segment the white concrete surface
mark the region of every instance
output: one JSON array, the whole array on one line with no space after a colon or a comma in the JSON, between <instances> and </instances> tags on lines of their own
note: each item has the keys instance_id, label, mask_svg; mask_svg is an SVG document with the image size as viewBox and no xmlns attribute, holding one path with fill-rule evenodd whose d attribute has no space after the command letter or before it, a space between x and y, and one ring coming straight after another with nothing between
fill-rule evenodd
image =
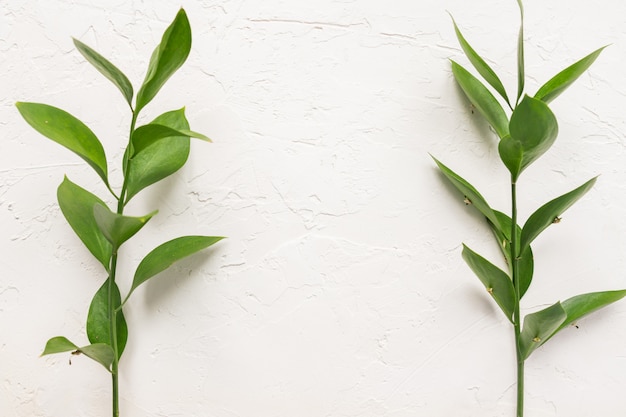
<instances>
[{"instance_id":1,"label":"white concrete surface","mask_svg":"<svg viewBox=\"0 0 626 417\"><path fill-rule=\"evenodd\" d=\"M131 336L121 364L122 415L158 417L503 417L513 416L515 382L512 331L460 257L461 241L487 256L497 254L488 231L437 173L429 152L469 179L497 209L508 210L507 172L499 162L494 139L453 82L448 58L465 63L446 10L452 12L469 40L489 60L512 93L515 85L515 48L518 19L516 1L412 0L229 1L195 0L166 1L4 0L0 5L0 121L3 150L0 154L0 223L2 230L0 269L0 415L5 417L108 416L110 396L109 377L98 365L78 356L69 367L67 355L38 358L47 338L60 334L85 343L84 324L90 299L104 278L100 267L73 234L56 205L56 188L65 176L104 196L98 177L77 157L34 132L20 117L13 104L17 100L46 102L66 109L87 123L104 142L116 182L129 119L121 94L73 49L72 35L95 48L125 71L138 88L152 49L181 4L190 16L195 42L188 62L145 111L144 120L184 105L193 128L214 138L214 144L194 143L189 164L175 176L138 197L128 210L139 215L158 207L161 213L124 250L119 285L127 291L135 264L156 244L180 234L200 233L229 236L207 254L182 263L137 291L126 310ZM619 1L526 0L528 92L532 93L554 73L602 45L610 44L593 68L552 105L562 130L555 147L524 175L519 186L522 220L544 202L601 173L597 186L535 243L536 279L523 303L525 313L584 291L626 288L626 151L626 76L626 3ZM626 301L579 322L535 353L527 363L527 417L613 417L626 413Z\"/></svg>"}]
</instances>

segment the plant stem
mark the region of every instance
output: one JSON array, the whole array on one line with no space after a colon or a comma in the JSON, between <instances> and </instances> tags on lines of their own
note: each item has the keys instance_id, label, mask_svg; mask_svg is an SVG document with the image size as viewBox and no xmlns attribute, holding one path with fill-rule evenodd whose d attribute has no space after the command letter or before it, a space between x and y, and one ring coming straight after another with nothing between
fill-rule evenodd
<instances>
[{"instance_id":1,"label":"plant stem","mask_svg":"<svg viewBox=\"0 0 626 417\"><path fill-rule=\"evenodd\" d=\"M519 239L517 231L517 193L515 180L512 177L511 186L511 198L512 202L511 217L511 231L510 258L512 262L512 277L515 293L514 315L513 319L515 340L517 367L517 406L516 417L523 417L524 411L524 364L525 360L521 353L520 346L521 323L520 316L520 304L521 292L519 280L519 255L518 253Z\"/></svg>"},{"instance_id":2,"label":"plant stem","mask_svg":"<svg viewBox=\"0 0 626 417\"><path fill-rule=\"evenodd\" d=\"M111 269L109 278L108 299L108 306L110 325L110 341L114 352L114 356L112 364L112 413L113 417L119 417L119 389L118 366L119 360L117 334L117 315L116 306L114 305L115 283L115 279L118 254L117 253L118 248L114 247L112 252Z\"/></svg>"}]
</instances>

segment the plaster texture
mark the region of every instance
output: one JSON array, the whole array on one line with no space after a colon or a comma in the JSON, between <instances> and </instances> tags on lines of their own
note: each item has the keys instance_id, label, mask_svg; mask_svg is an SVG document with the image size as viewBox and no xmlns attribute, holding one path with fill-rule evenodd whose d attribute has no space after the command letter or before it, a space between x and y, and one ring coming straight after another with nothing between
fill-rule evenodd
<instances>
[{"instance_id":1,"label":"plaster texture","mask_svg":"<svg viewBox=\"0 0 626 417\"><path fill-rule=\"evenodd\" d=\"M5 0L0 3L0 124L3 139L0 160L0 411L2 417L107 416L110 405L110 377L93 361L61 355L38 358L48 337L63 335L85 344L84 322L91 297L104 278L103 271L71 231L56 204L56 188L65 175L101 196L106 194L94 173L77 157L34 132L18 115L15 101L38 101L62 107L86 122L101 139L112 164L113 184L119 183L121 158L130 118L120 93L74 51L71 36L89 44L121 68L138 89L152 50L181 4L187 10L195 39L189 60L145 111L143 123L164 111L185 106L192 128L213 138L214 144L194 142L189 164L176 175L140 195L127 211L139 215L158 207L161 213L123 250L119 283L125 294L135 265L154 245L178 235L198 233L229 236L205 254L184 261L136 291L126 310L131 335L121 365L121 415L155 417L502 417L514 415L515 383L512 330L460 256L462 241L491 259L498 255L486 226L437 172L429 152L471 181L495 208L508 212L508 176L498 160L495 138L455 85L448 58L469 66L458 46L447 10L453 14L469 40L501 76L511 94L515 85L515 48L519 17L515 1L343 0L294 1L130 0ZM619 1L526 0L527 89L531 93L558 71L599 47L611 43L591 69L552 106L560 122L560 136L552 150L524 174L519 186L521 220L543 203L601 173L595 188L534 243L536 280L524 300L524 314L579 293L626 287L626 163L625 2ZM626 301L580 321L533 354L527 363L527 417L612 417L626 414Z\"/></svg>"}]
</instances>

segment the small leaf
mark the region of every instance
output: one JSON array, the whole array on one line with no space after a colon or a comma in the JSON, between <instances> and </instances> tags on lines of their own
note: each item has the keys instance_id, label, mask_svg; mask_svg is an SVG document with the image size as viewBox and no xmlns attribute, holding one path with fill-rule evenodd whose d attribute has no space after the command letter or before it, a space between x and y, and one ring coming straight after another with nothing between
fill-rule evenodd
<instances>
[{"instance_id":1,"label":"small leaf","mask_svg":"<svg viewBox=\"0 0 626 417\"><path fill-rule=\"evenodd\" d=\"M581 76L594 62L606 46L595 51L563 70L547 82L539 89L535 95L536 99L549 103L557 97L563 92Z\"/></svg>"},{"instance_id":2,"label":"small leaf","mask_svg":"<svg viewBox=\"0 0 626 417\"><path fill-rule=\"evenodd\" d=\"M435 158L431 156L436 163L440 170L444 175L461 193L469 202L472 205L492 223L501 230L502 230L497 216L482 196L472 185Z\"/></svg>"},{"instance_id":3,"label":"small leaf","mask_svg":"<svg viewBox=\"0 0 626 417\"><path fill-rule=\"evenodd\" d=\"M36 130L43 135L67 148L82 158L92 167L108 186L107 165L105 153L101 143L92 131L82 122L70 114L58 108L44 104L34 103L18 102L16 106L25 120Z\"/></svg>"},{"instance_id":4,"label":"small leaf","mask_svg":"<svg viewBox=\"0 0 626 417\"><path fill-rule=\"evenodd\" d=\"M73 39L74 44L78 50L101 74L114 83L124 96L128 104L132 106L133 90L132 85L126 76L114 65L94 50L88 46L76 39Z\"/></svg>"},{"instance_id":5,"label":"small leaf","mask_svg":"<svg viewBox=\"0 0 626 417\"><path fill-rule=\"evenodd\" d=\"M96 203L93 209L95 219L98 226L106 238L115 248L119 248L123 243L139 231L157 212L157 210L145 216L139 217L133 217L121 215L113 212L105 206Z\"/></svg>"},{"instance_id":6,"label":"small leaf","mask_svg":"<svg viewBox=\"0 0 626 417\"><path fill-rule=\"evenodd\" d=\"M184 10L180 10L172 23L165 31L160 44L156 48L151 57L148 70L142 86L138 93L136 103L136 114L152 100L161 88L174 72L183 65L189 54L191 46L191 29L188 19Z\"/></svg>"},{"instance_id":7,"label":"small leaf","mask_svg":"<svg viewBox=\"0 0 626 417\"><path fill-rule=\"evenodd\" d=\"M129 170L125 174L127 178L127 192L125 203L143 189L163 179L179 170L186 163L190 149L190 140L188 136L175 136L161 139L144 149L141 153L134 156L130 161ZM184 109L164 113L156 118L151 124L163 125L179 131L189 130L189 124L184 114ZM127 149L125 156L129 154Z\"/></svg>"},{"instance_id":8,"label":"small leaf","mask_svg":"<svg viewBox=\"0 0 626 417\"><path fill-rule=\"evenodd\" d=\"M592 188L596 181L595 177L579 187L565 194L546 203L531 215L526 222L522 230L520 246L522 250L530 245L535 238L544 230L554 222L564 212L576 202Z\"/></svg>"},{"instance_id":9,"label":"small leaf","mask_svg":"<svg viewBox=\"0 0 626 417\"><path fill-rule=\"evenodd\" d=\"M452 73L456 80L470 101L494 129L500 138L506 137L509 133L508 119L502 107L491 93L480 81L461 66L452 60Z\"/></svg>"},{"instance_id":10,"label":"small leaf","mask_svg":"<svg viewBox=\"0 0 626 417\"><path fill-rule=\"evenodd\" d=\"M509 321L511 321L515 306L515 292L510 277L502 270L471 250L467 246L463 245L463 250L462 254L463 258L484 285L488 292L494 299L500 307Z\"/></svg>"},{"instance_id":11,"label":"small leaf","mask_svg":"<svg viewBox=\"0 0 626 417\"><path fill-rule=\"evenodd\" d=\"M105 343L112 347L110 315L112 310L116 310L121 304L121 297L117 284L113 281L113 295L111 298L112 304L109 303L109 297L111 286L111 282L109 277L96 293L90 305L86 326L86 329L89 340L92 344L101 343ZM117 349L119 361L126 345L128 336L128 330L123 311L120 309L116 314Z\"/></svg>"},{"instance_id":12,"label":"small leaf","mask_svg":"<svg viewBox=\"0 0 626 417\"><path fill-rule=\"evenodd\" d=\"M94 344L82 347L79 347L64 337L56 337L49 339L41 356L72 351L72 354L77 354L81 353L101 364L110 372L114 357L113 349L106 344Z\"/></svg>"},{"instance_id":13,"label":"small leaf","mask_svg":"<svg viewBox=\"0 0 626 417\"><path fill-rule=\"evenodd\" d=\"M502 212L494 211L502 228L502 232L495 228L491 222L489 223L500 248L505 258L509 271L512 276L512 260L510 255L511 251L510 247L511 243L510 233L511 229L511 218ZM530 245L518 256L518 274L520 285L520 299L524 296L532 281L534 269L534 258ZM517 225L518 240L521 235L522 228Z\"/></svg>"},{"instance_id":14,"label":"small leaf","mask_svg":"<svg viewBox=\"0 0 626 417\"><path fill-rule=\"evenodd\" d=\"M522 170L523 152L521 143L510 136L507 136L500 141L498 145L498 151L502 161L512 175L512 178L517 178Z\"/></svg>"},{"instance_id":15,"label":"small leaf","mask_svg":"<svg viewBox=\"0 0 626 417\"><path fill-rule=\"evenodd\" d=\"M518 55L517 53L518 61L518 86L517 103L522 96L525 86L525 69L524 46L524 12L523 5L521 0L517 0L520 11L520 15L521 19L520 24L520 28L518 38Z\"/></svg>"},{"instance_id":16,"label":"small leaf","mask_svg":"<svg viewBox=\"0 0 626 417\"><path fill-rule=\"evenodd\" d=\"M173 264L178 261L212 245L223 239L223 237L199 236L184 236L169 241L159 246L153 250L140 262L135 273L131 289L124 302L129 298L131 293L140 285L149 279L169 268Z\"/></svg>"},{"instance_id":17,"label":"small leaf","mask_svg":"<svg viewBox=\"0 0 626 417\"><path fill-rule=\"evenodd\" d=\"M44 349L40 356L65 352L77 350L79 348L66 338L61 336L57 336L59 337L54 337L48 340Z\"/></svg>"},{"instance_id":18,"label":"small leaf","mask_svg":"<svg viewBox=\"0 0 626 417\"><path fill-rule=\"evenodd\" d=\"M507 103L510 103L505 89L497 74L493 70L478 54L470 45L463 36L453 17L451 15L458 41L469 60L483 78L505 99Z\"/></svg>"},{"instance_id":19,"label":"small leaf","mask_svg":"<svg viewBox=\"0 0 626 417\"><path fill-rule=\"evenodd\" d=\"M532 352L546 342L557 330L566 319L567 315L560 302L558 302L553 305L543 310L527 315L524 319L523 328L520 337L520 350L524 359L528 358Z\"/></svg>"},{"instance_id":20,"label":"small leaf","mask_svg":"<svg viewBox=\"0 0 626 417\"><path fill-rule=\"evenodd\" d=\"M211 142L209 138L199 133L188 130L182 129L181 130L158 124L151 123L138 128L133 132L132 139L134 154L135 155L139 153L146 148L161 139L179 136L191 138L195 138Z\"/></svg>"},{"instance_id":21,"label":"small leaf","mask_svg":"<svg viewBox=\"0 0 626 417\"><path fill-rule=\"evenodd\" d=\"M522 151L522 160L520 169L516 176L512 170L513 180L517 180L517 175L547 151L553 145L558 133L558 125L555 116L546 104L539 100L526 96L516 108L511 116L510 127L511 138L520 143Z\"/></svg>"},{"instance_id":22,"label":"small leaf","mask_svg":"<svg viewBox=\"0 0 626 417\"><path fill-rule=\"evenodd\" d=\"M112 253L112 247L100 230L94 217L93 208L95 204L104 205L106 204L93 194L73 183L66 176L64 180L58 188L57 193L58 202L64 216L74 231L89 250L100 262L108 272L110 260Z\"/></svg>"}]
</instances>

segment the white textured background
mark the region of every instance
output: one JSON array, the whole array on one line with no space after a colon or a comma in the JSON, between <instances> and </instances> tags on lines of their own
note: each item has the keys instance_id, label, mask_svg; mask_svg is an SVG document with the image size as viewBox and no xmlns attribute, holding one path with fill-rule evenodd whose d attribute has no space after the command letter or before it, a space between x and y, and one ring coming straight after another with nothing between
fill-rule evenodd
<instances>
[{"instance_id":1,"label":"white textured background","mask_svg":"<svg viewBox=\"0 0 626 417\"><path fill-rule=\"evenodd\" d=\"M508 212L508 176L498 161L494 137L471 109L451 78L448 57L467 63L459 50L447 10L453 13L468 39L488 59L513 93L518 15L515 1L463 0L174 1L3 0L0 6L0 124L2 135L0 169L0 416L108 416L110 378L97 364L78 356L69 367L67 355L37 358L48 338L59 334L85 344L84 322L91 297L104 278L101 268L73 234L56 205L56 188L65 175L102 196L106 195L94 173L74 155L35 133L19 116L14 101L39 101L63 107L86 122L103 141L117 181L120 177L119 165L130 118L120 93L73 50L72 35L95 48L126 72L137 88L142 80L150 53L181 4L187 9L195 38L190 59L146 110L143 121L185 104L192 128L213 137L214 144L194 143L190 163L175 176L139 196L128 212L138 215L159 207L160 214L125 249L119 283L125 293L136 262L156 244L180 234L203 233L230 237L211 250L182 263L139 289L126 309L131 338L121 364L122 415L160 417L304 417L513 416L514 394L513 331L460 258L461 241L489 257L497 252L482 221L436 173L429 151L472 182L495 207ZM596 188L535 242L536 280L524 300L525 313L582 292L626 287L625 157L626 59L625 2L617 1L527 0L526 4L528 89L531 93L556 72L602 45L611 44L588 73L553 104L562 132L554 148L521 178L520 191L522 220L542 203L602 173ZM579 322L539 350L527 362L527 416L623 416L626 410L626 301Z\"/></svg>"}]
</instances>

